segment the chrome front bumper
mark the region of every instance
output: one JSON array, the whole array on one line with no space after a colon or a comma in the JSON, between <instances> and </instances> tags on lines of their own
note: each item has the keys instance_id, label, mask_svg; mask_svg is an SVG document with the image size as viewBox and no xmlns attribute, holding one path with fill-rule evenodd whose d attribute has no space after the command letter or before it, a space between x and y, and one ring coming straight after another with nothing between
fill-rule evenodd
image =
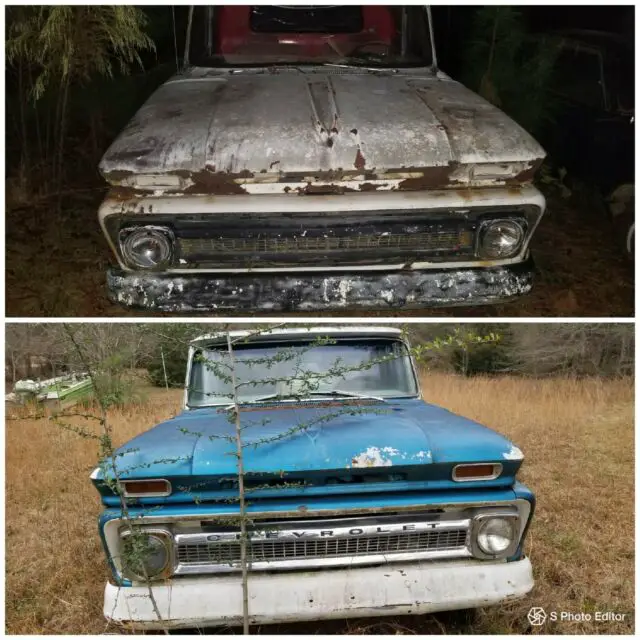
<instances>
[{"instance_id":1,"label":"chrome front bumper","mask_svg":"<svg viewBox=\"0 0 640 640\"><path fill-rule=\"evenodd\" d=\"M349 568L302 572L252 573L249 579L249 610L251 625L337 618L416 614L486 606L524 597L533 587L532 569L528 557L515 562L468 560L413 562L362 568ZM242 589L240 577L235 574L192 578L182 578L152 587L152 594L162 619L158 621L147 586L118 587L108 583L105 590L104 613L108 620L138 628L179 628L242 625Z\"/></svg>"}]
</instances>

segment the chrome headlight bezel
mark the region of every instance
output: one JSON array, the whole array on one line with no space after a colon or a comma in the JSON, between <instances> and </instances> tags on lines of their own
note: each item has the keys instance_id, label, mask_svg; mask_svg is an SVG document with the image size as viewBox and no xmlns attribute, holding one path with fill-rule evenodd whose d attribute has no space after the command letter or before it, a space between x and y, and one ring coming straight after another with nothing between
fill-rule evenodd
<instances>
[{"instance_id":1,"label":"chrome headlight bezel","mask_svg":"<svg viewBox=\"0 0 640 640\"><path fill-rule=\"evenodd\" d=\"M499 512L490 512L479 514L475 517L472 523L470 535L470 544L471 550L474 556L482 559L504 559L513 556L517 551L521 537L519 517L518 513L507 511L501 511ZM495 553L486 550L479 542L479 536L490 521L498 519L508 522L512 533L512 539L509 545L502 551Z\"/></svg>"},{"instance_id":2,"label":"chrome headlight bezel","mask_svg":"<svg viewBox=\"0 0 640 640\"><path fill-rule=\"evenodd\" d=\"M157 581L168 578L172 575L175 569L175 561L174 542L172 533L168 529L160 528L133 528L129 525L121 529L119 535L121 548L120 561L123 577L135 582ZM127 541L132 535L147 536L158 541L164 548L166 558L161 570L152 574L142 575L138 573L127 563L124 552L124 548Z\"/></svg>"},{"instance_id":3,"label":"chrome headlight bezel","mask_svg":"<svg viewBox=\"0 0 640 640\"><path fill-rule=\"evenodd\" d=\"M152 225L136 225L134 226L127 226L120 229L118 235L119 250L123 260L128 266L137 270L148 271L161 270L165 269L172 264L175 251L175 236L171 228L166 226ZM133 242L140 236L153 237L157 242L164 243L165 249L162 258L150 266L143 264L135 258L132 247Z\"/></svg>"},{"instance_id":4,"label":"chrome headlight bezel","mask_svg":"<svg viewBox=\"0 0 640 640\"><path fill-rule=\"evenodd\" d=\"M526 220L521 217L497 217L483 220L478 229L476 237L476 254L478 258L486 260L505 260L519 255L523 248L528 238L528 226ZM507 225L515 227L520 235L519 240L509 252L501 255L490 255L483 246L483 242L486 235L492 228L499 225Z\"/></svg>"}]
</instances>

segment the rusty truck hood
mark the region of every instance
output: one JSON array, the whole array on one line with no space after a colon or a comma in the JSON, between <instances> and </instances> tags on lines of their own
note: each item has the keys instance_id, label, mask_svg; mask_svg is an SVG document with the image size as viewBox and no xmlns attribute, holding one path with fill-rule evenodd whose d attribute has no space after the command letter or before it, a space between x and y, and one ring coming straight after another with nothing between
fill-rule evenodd
<instances>
[{"instance_id":1,"label":"rusty truck hood","mask_svg":"<svg viewBox=\"0 0 640 640\"><path fill-rule=\"evenodd\" d=\"M515 182L531 179L532 169L544 156L544 151L530 135L503 112L446 75L425 70L395 72L314 67L301 69L224 71L197 68L169 80L155 91L109 148L99 166L107 182L141 188L170 187L213 193L241 193L245 183L277 183L300 179L308 181L393 178L416 179L421 188L464 184L464 172L467 167L501 165L502 172L512 164L520 173Z\"/></svg>"}]
</instances>

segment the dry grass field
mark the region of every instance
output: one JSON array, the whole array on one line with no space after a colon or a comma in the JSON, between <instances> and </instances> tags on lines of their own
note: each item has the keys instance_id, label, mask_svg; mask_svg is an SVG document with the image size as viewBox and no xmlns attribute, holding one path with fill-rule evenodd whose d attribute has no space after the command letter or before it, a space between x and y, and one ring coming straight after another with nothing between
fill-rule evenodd
<instances>
[{"instance_id":1,"label":"dry grass field","mask_svg":"<svg viewBox=\"0 0 640 640\"><path fill-rule=\"evenodd\" d=\"M526 453L521 479L537 493L538 507L525 549L533 562L536 581L534 592L524 600L501 607L433 615L263 627L260 631L274 633L600 633L634 633L634 456L633 385L631 381L495 378L464 378L437 374L422 376L425 399L487 424L511 438ZM107 630L102 615L102 594L107 572L95 525L101 505L87 477L96 463L96 443L64 431L45 420L22 419L6 421L6 624L9 634L98 634ZM118 444L179 410L180 392L153 390L143 404L109 413ZM623 622L547 622L543 627L530 627L525 614L534 605L556 612L591 613L601 611L627 614Z\"/></svg>"}]
</instances>

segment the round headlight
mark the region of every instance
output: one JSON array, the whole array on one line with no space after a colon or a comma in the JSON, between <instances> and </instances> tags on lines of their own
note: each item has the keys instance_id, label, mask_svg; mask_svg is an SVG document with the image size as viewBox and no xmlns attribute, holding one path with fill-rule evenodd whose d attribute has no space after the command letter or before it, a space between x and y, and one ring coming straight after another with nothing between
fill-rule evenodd
<instances>
[{"instance_id":1,"label":"round headlight","mask_svg":"<svg viewBox=\"0 0 640 640\"><path fill-rule=\"evenodd\" d=\"M170 230L151 227L141 227L130 231L125 230L121 231L121 245L123 256L126 262L133 266L143 269L151 269L163 266L170 261L172 253L172 235Z\"/></svg>"},{"instance_id":2,"label":"round headlight","mask_svg":"<svg viewBox=\"0 0 640 640\"><path fill-rule=\"evenodd\" d=\"M479 249L482 256L490 258L505 258L514 255L521 247L524 237L524 230L522 225L516 221L504 220L496 220L485 224L481 229Z\"/></svg>"},{"instance_id":3,"label":"round headlight","mask_svg":"<svg viewBox=\"0 0 640 640\"><path fill-rule=\"evenodd\" d=\"M478 546L482 552L488 555L498 555L505 552L515 540L515 529L513 520L499 517L489 518L482 521L477 532L477 542Z\"/></svg>"},{"instance_id":4,"label":"round headlight","mask_svg":"<svg viewBox=\"0 0 640 640\"><path fill-rule=\"evenodd\" d=\"M165 571L170 561L169 540L166 536L157 534L134 533L123 538L123 565L127 574L136 579L144 580L156 577Z\"/></svg>"}]
</instances>

